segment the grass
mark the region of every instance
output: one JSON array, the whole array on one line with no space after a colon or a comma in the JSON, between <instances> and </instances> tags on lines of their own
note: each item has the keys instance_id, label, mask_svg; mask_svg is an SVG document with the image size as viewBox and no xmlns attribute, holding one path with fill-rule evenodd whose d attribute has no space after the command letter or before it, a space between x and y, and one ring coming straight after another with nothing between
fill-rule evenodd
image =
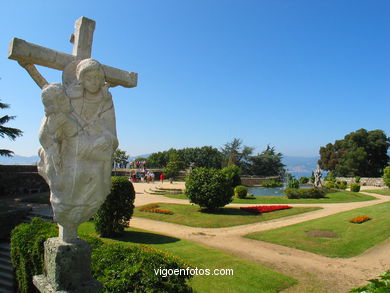
<instances>
[{"instance_id":1,"label":"grass","mask_svg":"<svg viewBox=\"0 0 390 293\"><path fill-rule=\"evenodd\" d=\"M262 196L250 197L243 199L234 198L232 203L249 204L290 204L299 203L303 204L322 203L342 203L353 202L374 200L376 198L371 196L360 193L353 192L347 191L340 191L332 193L328 193L325 198L319 199L288 199L287 196ZM185 199L189 199L184 193L179 195L164 195L171 198Z\"/></svg>"},{"instance_id":2,"label":"grass","mask_svg":"<svg viewBox=\"0 0 390 293\"><path fill-rule=\"evenodd\" d=\"M31 196L28 197L20 201L30 203L46 204L50 204L50 193L48 192L44 192L46 193L41 193Z\"/></svg>"},{"instance_id":3,"label":"grass","mask_svg":"<svg viewBox=\"0 0 390 293\"><path fill-rule=\"evenodd\" d=\"M358 255L362 253L369 248L374 246L390 237L390 216L389 212L390 206L390 202L386 202L368 207L361 208L293 225L263 232L258 232L246 235L245 237L257 240L260 240L291 247L330 257L337 257L346 258ZM311 237L306 233L310 231L325 231L336 235L336 238L327 238ZM372 217L373 219L362 224L354 224L349 222L350 218L365 215Z\"/></svg>"},{"instance_id":4,"label":"grass","mask_svg":"<svg viewBox=\"0 0 390 293\"><path fill-rule=\"evenodd\" d=\"M179 224L195 227L214 228L226 227L260 222L307 212L317 210L320 208L306 207L296 207L289 209L260 214L255 214L235 208L231 208L225 207L216 212L204 212L200 210L199 206L189 205L158 203L160 209L172 211L175 214L169 215L146 212L141 212L138 207L134 211L134 216Z\"/></svg>"},{"instance_id":5,"label":"grass","mask_svg":"<svg viewBox=\"0 0 390 293\"><path fill-rule=\"evenodd\" d=\"M196 292L208 293L211 292L226 292L230 293L251 292L279 292L297 283L297 281L285 275L275 272L264 267L236 257L229 254L188 241L168 236L137 229L127 228L123 236L115 239L111 239L101 238L106 242L118 242L127 245L144 244L171 254L177 256L190 263L195 267L199 268L208 269L221 268L234 270L234 276L194 276L190 282L190 284ZM79 228L79 233L83 233L96 235L93 223L90 222L82 224Z\"/></svg>"},{"instance_id":6,"label":"grass","mask_svg":"<svg viewBox=\"0 0 390 293\"><path fill-rule=\"evenodd\" d=\"M383 188L385 189L369 190L362 190L363 192L374 193L382 195L385 195L390 196L390 188Z\"/></svg>"}]
</instances>

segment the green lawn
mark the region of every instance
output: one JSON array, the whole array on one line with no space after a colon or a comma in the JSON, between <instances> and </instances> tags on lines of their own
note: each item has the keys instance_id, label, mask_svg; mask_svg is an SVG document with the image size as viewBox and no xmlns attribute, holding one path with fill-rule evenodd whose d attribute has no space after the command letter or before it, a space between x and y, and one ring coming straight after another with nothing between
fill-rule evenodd
<instances>
[{"instance_id":1,"label":"green lawn","mask_svg":"<svg viewBox=\"0 0 390 293\"><path fill-rule=\"evenodd\" d=\"M22 202L33 203L46 204L50 204L50 193L48 192L44 192L46 193L41 193L34 195L28 197L22 200Z\"/></svg>"},{"instance_id":2,"label":"green lawn","mask_svg":"<svg viewBox=\"0 0 390 293\"><path fill-rule=\"evenodd\" d=\"M374 197L360 193L353 192L347 191L338 191L340 192L328 193L325 198L319 199L288 199L287 196L264 196L250 197L246 199L242 199L234 198L232 203L257 204L289 204L300 203L304 204L321 203L339 203L352 202L374 200ZM164 195L172 198L185 199L189 199L183 194L178 195Z\"/></svg>"},{"instance_id":3,"label":"green lawn","mask_svg":"<svg viewBox=\"0 0 390 293\"><path fill-rule=\"evenodd\" d=\"M363 192L374 193L382 195L386 195L390 196L390 188L383 188L385 189L369 190L362 190Z\"/></svg>"},{"instance_id":4,"label":"green lawn","mask_svg":"<svg viewBox=\"0 0 390 293\"><path fill-rule=\"evenodd\" d=\"M295 207L291 209L277 211L261 214L255 214L244 211L237 208L223 208L218 211L213 213L200 211L199 206L193 205L170 204L162 203L158 203L160 209L172 211L174 214L170 215L146 212L141 212L137 206L134 211L134 216L139 217L162 221L180 224L195 227L216 228L233 226L253 223L265 221L311 211L317 210L320 208L307 207L303 208L299 207Z\"/></svg>"},{"instance_id":5,"label":"green lawn","mask_svg":"<svg viewBox=\"0 0 390 293\"><path fill-rule=\"evenodd\" d=\"M369 248L374 246L390 237L390 202L386 202L381 204L349 211L322 218L268 231L254 233L244 236L248 238L270 242L295 248L331 257L340 257L345 258L355 256L360 254ZM336 235L336 238L321 238L308 235L309 231L327 231ZM372 220L366 222L361 224L354 224L349 222L350 218L365 215L372 217Z\"/></svg>"},{"instance_id":6,"label":"green lawn","mask_svg":"<svg viewBox=\"0 0 390 293\"><path fill-rule=\"evenodd\" d=\"M194 276L190 282L190 284L196 292L208 293L209 292L226 292L230 293L249 292L279 292L297 283L294 279L285 275L270 270L262 266L236 257L229 254L188 241L146 231L131 228L126 230L124 236L115 240L102 238L106 242L119 242L125 245L144 244L182 258L193 266L199 268L208 269L221 268L234 270L234 276ZM82 224L79 228L79 233L83 233L96 235L93 223L90 222Z\"/></svg>"}]
</instances>

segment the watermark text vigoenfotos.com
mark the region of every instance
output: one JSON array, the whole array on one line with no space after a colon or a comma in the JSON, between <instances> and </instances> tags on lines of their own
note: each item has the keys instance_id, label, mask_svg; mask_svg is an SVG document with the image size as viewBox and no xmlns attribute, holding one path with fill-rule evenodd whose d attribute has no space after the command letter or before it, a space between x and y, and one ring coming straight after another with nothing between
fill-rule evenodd
<instances>
[{"instance_id":1,"label":"watermark text vigoenfotos.com","mask_svg":"<svg viewBox=\"0 0 390 293\"><path fill-rule=\"evenodd\" d=\"M161 268L161 267L157 269L154 269L155 275L157 275L161 276L165 278L169 276L175 275L176 276L180 275L181 276L190 275L194 276L195 275L201 276L203 275L208 276L212 275L219 276L233 276L234 274L234 270L232 269L210 269L194 268L190 267L179 269L173 269Z\"/></svg>"}]
</instances>

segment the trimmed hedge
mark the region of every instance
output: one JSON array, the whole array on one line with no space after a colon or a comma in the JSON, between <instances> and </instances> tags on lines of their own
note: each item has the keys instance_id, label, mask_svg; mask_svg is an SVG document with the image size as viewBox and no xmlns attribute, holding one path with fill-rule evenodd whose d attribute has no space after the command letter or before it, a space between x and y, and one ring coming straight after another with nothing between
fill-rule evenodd
<instances>
[{"instance_id":1,"label":"trimmed hedge","mask_svg":"<svg viewBox=\"0 0 390 293\"><path fill-rule=\"evenodd\" d=\"M324 190L316 188L306 189L301 189L289 188L284 190L285 193L289 199L309 198L324 198L326 194L326 193Z\"/></svg>"},{"instance_id":2,"label":"trimmed hedge","mask_svg":"<svg viewBox=\"0 0 390 293\"><path fill-rule=\"evenodd\" d=\"M38 292L34 285L32 283L32 276L42 274L44 261L43 257L44 253L43 243L48 238L58 236L58 229L56 225L45 221L40 218L33 218L31 223L24 223L17 226L11 231L11 261L15 271L17 285L20 293Z\"/></svg>"},{"instance_id":3,"label":"trimmed hedge","mask_svg":"<svg viewBox=\"0 0 390 293\"><path fill-rule=\"evenodd\" d=\"M193 275L174 275L165 277L156 274L155 269L184 269L192 267L179 258L170 255L154 249L139 245L124 246L119 244L104 244L100 238L89 235L78 235L83 239L88 242L92 250L92 272L94 277L104 284L103 292L109 293L118 292L164 292L169 293L184 292L182 293L192 292L192 289L187 285L187 281ZM58 230L56 225L52 223L46 222L39 218L34 218L31 223L27 223L19 225L12 231L11 246L11 251L12 263L16 273L19 290L20 293L27 293L38 292L35 288L32 282L32 277L43 273L44 269L44 241L48 238L58 236Z\"/></svg>"},{"instance_id":4,"label":"trimmed hedge","mask_svg":"<svg viewBox=\"0 0 390 293\"><path fill-rule=\"evenodd\" d=\"M186 194L190 200L189 201L209 210L215 210L226 205L232 201L233 192L233 188L231 187L231 183L222 171L214 168L195 168L186 179Z\"/></svg>"},{"instance_id":5,"label":"trimmed hedge","mask_svg":"<svg viewBox=\"0 0 390 293\"><path fill-rule=\"evenodd\" d=\"M104 284L104 292L110 293L115 292L121 293L124 292L166 292L179 293L192 292L192 288L187 285L186 280L190 279L193 275L177 275L173 274L165 277L156 273L160 268L162 273L171 270L184 271L189 265L184 263L182 260L153 249L141 246L124 246L120 244L106 244L93 251L92 255L93 273L96 278Z\"/></svg>"},{"instance_id":6,"label":"trimmed hedge","mask_svg":"<svg viewBox=\"0 0 390 293\"><path fill-rule=\"evenodd\" d=\"M114 176L112 179L111 193L107 197L105 201L96 214L94 218L96 231L103 237L113 237L121 234L128 225L128 223L132 216L134 208L135 191L133 185L126 177Z\"/></svg>"},{"instance_id":7,"label":"trimmed hedge","mask_svg":"<svg viewBox=\"0 0 390 293\"><path fill-rule=\"evenodd\" d=\"M350 185L350 190L353 192L359 192L360 190L360 186L361 188L360 184L354 183Z\"/></svg>"},{"instance_id":8,"label":"trimmed hedge","mask_svg":"<svg viewBox=\"0 0 390 293\"><path fill-rule=\"evenodd\" d=\"M263 187L269 188L276 187L282 187L283 185L283 183L279 181L277 181L273 179L269 180L266 180L260 183L260 186Z\"/></svg>"},{"instance_id":9,"label":"trimmed hedge","mask_svg":"<svg viewBox=\"0 0 390 293\"><path fill-rule=\"evenodd\" d=\"M234 195L239 198L244 199L242 198L246 198L248 191L248 189L246 187L242 185L239 185L234 188Z\"/></svg>"}]
</instances>

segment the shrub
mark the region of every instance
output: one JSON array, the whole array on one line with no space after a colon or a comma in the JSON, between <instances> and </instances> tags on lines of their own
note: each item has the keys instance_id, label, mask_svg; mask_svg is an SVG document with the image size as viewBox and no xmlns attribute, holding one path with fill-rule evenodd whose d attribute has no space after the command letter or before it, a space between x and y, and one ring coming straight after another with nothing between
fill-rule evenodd
<instances>
[{"instance_id":1,"label":"shrub","mask_svg":"<svg viewBox=\"0 0 390 293\"><path fill-rule=\"evenodd\" d=\"M17 285L20 293L35 292L37 291L32 283L32 276L42 274L44 266L43 261L44 249L43 244L46 239L52 237L56 237L58 234L58 229L56 225L45 221L40 218L33 218L31 223L24 223L17 226L11 231L11 259L12 265L15 270L15 273Z\"/></svg>"},{"instance_id":2,"label":"shrub","mask_svg":"<svg viewBox=\"0 0 390 293\"><path fill-rule=\"evenodd\" d=\"M290 180L287 183L287 187L289 188L293 188L298 189L299 187L299 181L296 179L294 178Z\"/></svg>"},{"instance_id":3,"label":"shrub","mask_svg":"<svg viewBox=\"0 0 390 293\"><path fill-rule=\"evenodd\" d=\"M350 185L350 190L353 192L359 192L360 190L360 184L354 183Z\"/></svg>"},{"instance_id":4,"label":"shrub","mask_svg":"<svg viewBox=\"0 0 390 293\"><path fill-rule=\"evenodd\" d=\"M336 187L336 186L335 182L331 181L325 181L325 182L324 186L329 189L337 188Z\"/></svg>"},{"instance_id":5,"label":"shrub","mask_svg":"<svg viewBox=\"0 0 390 293\"><path fill-rule=\"evenodd\" d=\"M128 222L133 214L135 194L134 188L131 182L125 177L112 177L112 184L111 193L107 197L105 201L98 211L95 216L95 224L96 230L102 237L111 237L119 234L123 232L124 228L128 226Z\"/></svg>"},{"instance_id":6,"label":"shrub","mask_svg":"<svg viewBox=\"0 0 390 293\"><path fill-rule=\"evenodd\" d=\"M185 270L189 265L185 263L180 259L147 247L139 246L124 246L120 244L105 244L92 252L92 269L94 277L104 284L103 292L170 292L174 293L179 292L192 292L192 289L186 284L186 280L191 278L193 275L178 275L172 274L165 277L157 273L161 268L161 272L165 272L168 270Z\"/></svg>"},{"instance_id":7,"label":"shrub","mask_svg":"<svg viewBox=\"0 0 390 293\"><path fill-rule=\"evenodd\" d=\"M334 171L332 171L328 172L328 173L324 179L324 181L328 181L335 182L336 180L336 176Z\"/></svg>"},{"instance_id":8,"label":"shrub","mask_svg":"<svg viewBox=\"0 0 390 293\"><path fill-rule=\"evenodd\" d=\"M345 181L337 181L335 184L335 188L340 189L341 189L345 190L347 187L347 182Z\"/></svg>"},{"instance_id":9,"label":"shrub","mask_svg":"<svg viewBox=\"0 0 390 293\"><path fill-rule=\"evenodd\" d=\"M386 292L390 292L390 270L387 271L380 275L380 280L376 279L369 280L370 283L368 285L361 287L352 289L349 293L366 293L371 292L375 293Z\"/></svg>"},{"instance_id":10,"label":"shrub","mask_svg":"<svg viewBox=\"0 0 390 293\"><path fill-rule=\"evenodd\" d=\"M384 170L384 172L383 179L386 186L390 188L390 166L387 166Z\"/></svg>"},{"instance_id":11,"label":"shrub","mask_svg":"<svg viewBox=\"0 0 390 293\"><path fill-rule=\"evenodd\" d=\"M234 188L234 195L239 198L246 198L248 191L248 190L245 186L239 185Z\"/></svg>"},{"instance_id":12,"label":"shrub","mask_svg":"<svg viewBox=\"0 0 390 293\"><path fill-rule=\"evenodd\" d=\"M360 181L361 177L359 176L355 176L355 183L360 183Z\"/></svg>"},{"instance_id":13,"label":"shrub","mask_svg":"<svg viewBox=\"0 0 390 293\"><path fill-rule=\"evenodd\" d=\"M192 292L192 289L186 285L186 280L191 278L192 275L169 276L165 277L156 274L155 269L183 269L191 266L179 258L167 254L151 248L135 245L126 247L116 244L105 244L97 237L84 234L79 237L88 242L92 250L92 272L94 277L103 283L103 292L184 292ZM58 232L57 226L52 223L46 222L39 218L34 218L31 223L18 225L12 232L11 245L11 251L12 263L15 269L16 276L22 276L22 278L18 278L19 292L24 293L37 292L32 282L32 276L42 274L44 270L44 248L43 243L48 238L57 236Z\"/></svg>"},{"instance_id":14,"label":"shrub","mask_svg":"<svg viewBox=\"0 0 390 293\"><path fill-rule=\"evenodd\" d=\"M301 189L289 188L284 191L288 198L290 199L309 198L324 198L326 194L326 193L324 190L316 188L306 189Z\"/></svg>"},{"instance_id":15,"label":"shrub","mask_svg":"<svg viewBox=\"0 0 390 293\"><path fill-rule=\"evenodd\" d=\"M226 176L223 171L211 168L195 168L186 179L186 194L192 203L198 204L200 207L213 210L224 206L232 201L233 190L231 186L231 183Z\"/></svg>"},{"instance_id":16,"label":"shrub","mask_svg":"<svg viewBox=\"0 0 390 293\"><path fill-rule=\"evenodd\" d=\"M307 184L309 182L309 178L305 176L301 176L299 180L300 184Z\"/></svg>"},{"instance_id":17,"label":"shrub","mask_svg":"<svg viewBox=\"0 0 390 293\"><path fill-rule=\"evenodd\" d=\"M261 187L265 187L270 188L275 187L279 187L283 186L283 183L275 180L273 179L271 180L266 180L261 183L260 184Z\"/></svg>"},{"instance_id":18,"label":"shrub","mask_svg":"<svg viewBox=\"0 0 390 293\"><path fill-rule=\"evenodd\" d=\"M222 169L222 173L226 176L230 183L232 188L234 188L239 185L241 185L241 177L240 179L241 170L238 166L234 165L227 167Z\"/></svg>"}]
</instances>

